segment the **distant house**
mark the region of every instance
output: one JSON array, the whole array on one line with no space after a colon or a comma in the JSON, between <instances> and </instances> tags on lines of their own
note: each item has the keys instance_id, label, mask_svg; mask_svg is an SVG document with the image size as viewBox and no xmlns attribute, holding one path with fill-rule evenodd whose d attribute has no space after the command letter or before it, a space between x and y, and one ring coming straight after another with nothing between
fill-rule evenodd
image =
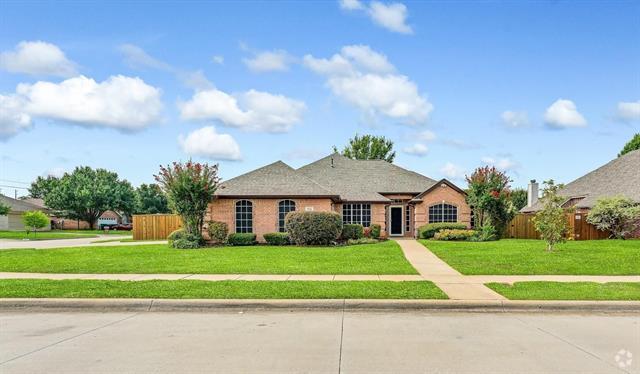
<instances>
[{"instance_id":1,"label":"distant house","mask_svg":"<svg viewBox=\"0 0 640 374\"><path fill-rule=\"evenodd\" d=\"M10 212L6 215L0 217L0 230L26 230L22 221L22 216L25 212L38 210L43 212L49 216L49 210L41 206L36 205L26 201L8 197L4 195L0 195L0 200L6 205L10 207ZM50 223L48 226L40 230L44 231L52 229Z\"/></svg>"},{"instance_id":2,"label":"distant house","mask_svg":"<svg viewBox=\"0 0 640 374\"><path fill-rule=\"evenodd\" d=\"M465 192L446 179L438 181L382 160L354 160L335 153L295 170L281 161L271 164L223 182L216 192L214 201L209 205L208 219L226 222L231 232L256 234L261 242L265 233L283 231L286 214L292 211L313 211L336 212L341 215L344 223L361 224L366 227L378 223L386 236L415 237L418 226L435 222L459 222L470 226L470 209L465 200Z\"/></svg>"},{"instance_id":3,"label":"distant house","mask_svg":"<svg viewBox=\"0 0 640 374\"><path fill-rule=\"evenodd\" d=\"M51 218L55 229L90 229L89 223L83 220L71 219L57 216L52 212ZM96 223L96 228L100 228L105 225L111 225L130 222L129 218L124 214L109 210L103 213L98 219ZM43 200L38 198L28 198L21 200L40 207L44 209L47 209Z\"/></svg>"}]
</instances>

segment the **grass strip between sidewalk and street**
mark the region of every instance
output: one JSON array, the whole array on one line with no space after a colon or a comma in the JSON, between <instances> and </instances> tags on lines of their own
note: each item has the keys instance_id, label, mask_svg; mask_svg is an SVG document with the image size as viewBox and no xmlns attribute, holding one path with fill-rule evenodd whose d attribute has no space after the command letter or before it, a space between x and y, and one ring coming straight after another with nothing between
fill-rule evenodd
<instances>
[{"instance_id":1,"label":"grass strip between sidewalk and street","mask_svg":"<svg viewBox=\"0 0 640 374\"><path fill-rule=\"evenodd\" d=\"M541 240L513 239L503 239L498 241L478 242L419 240L421 243L442 260L463 274L468 275L640 275L640 240L599 240L569 241L557 245L553 252L547 252L545 242Z\"/></svg>"},{"instance_id":2,"label":"grass strip between sidewalk and street","mask_svg":"<svg viewBox=\"0 0 640 374\"><path fill-rule=\"evenodd\" d=\"M326 247L269 246L221 247L182 250L172 248L165 244L131 245L42 249L14 249L0 251L0 272L69 273L123 273L154 274L161 273L184 274L376 274L393 275L418 274L406 259L398 244L392 240L379 243L348 246Z\"/></svg>"},{"instance_id":3,"label":"grass strip between sidewalk and street","mask_svg":"<svg viewBox=\"0 0 640 374\"><path fill-rule=\"evenodd\" d=\"M589 282L561 282L532 281L528 282L517 282L512 285L503 283L489 283L485 285L511 300L624 300L640 300L640 283L626 282L599 283Z\"/></svg>"},{"instance_id":4,"label":"grass strip between sidewalk and street","mask_svg":"<svg viewBox=\"0 0 640 374\"><path fill-rule=\"evenodd\" d=\"M52 280L30 279L9 279L0 281L0 298L156 298L179 299L447 299L446 295L430 281L405 281L401 282L383 281L216 281L182 280L123 281L101 280Z\"/></svg>"}]
</instances>

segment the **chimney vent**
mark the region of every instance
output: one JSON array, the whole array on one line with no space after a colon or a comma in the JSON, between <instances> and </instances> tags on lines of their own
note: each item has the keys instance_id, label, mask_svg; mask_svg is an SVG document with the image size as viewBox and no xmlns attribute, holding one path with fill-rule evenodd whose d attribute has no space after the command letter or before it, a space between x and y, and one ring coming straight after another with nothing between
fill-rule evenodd
<instances>
[{"instance_id":1,"label":"chimney vent","mask_svg":"<svg viewBox=\"0 0 640 374\"><path fill-rule=\"evenodd\" d=\"M539 185L534 178L529 182L527 193L527 207L531 207L538 201L539 197Z\"/></svg>"}]
</instances>

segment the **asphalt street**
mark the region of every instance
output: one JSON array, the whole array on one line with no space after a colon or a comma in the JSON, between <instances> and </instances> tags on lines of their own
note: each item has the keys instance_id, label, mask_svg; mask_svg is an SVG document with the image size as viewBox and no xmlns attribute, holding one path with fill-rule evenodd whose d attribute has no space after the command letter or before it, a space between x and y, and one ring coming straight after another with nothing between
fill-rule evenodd
<instances>
[{"instance_id":1,"label":"asphalt street","mask_svg":"<svg viewBox=\"0 0 640 374\"><path fill-rule=\"evenodd\" d=\"M189 313L0 313L0 373L77 373L116 372L299 373L372 373L376 372L405 373L431 372L472 373L638 373L640 366L640 315L566 314L387 312L246 311L242 312Z\"/></svg>"}]
</instances>

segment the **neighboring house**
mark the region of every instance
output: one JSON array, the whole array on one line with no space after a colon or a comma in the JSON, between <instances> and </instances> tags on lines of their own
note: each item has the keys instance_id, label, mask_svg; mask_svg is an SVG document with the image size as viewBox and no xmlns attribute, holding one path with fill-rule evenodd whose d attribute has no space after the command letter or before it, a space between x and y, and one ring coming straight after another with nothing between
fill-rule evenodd
<instances>
[{"instance_id":1,"label":"neighboring house","mask_svg":"<svg viewBox=\"0 0 640 374\"><path fill-rule=\"evenodd\" d=\"M576 213L581 216L587 214L600 197L624 196L640 204L640 150L636 150L619 157L581 177L567 184L558 193L566 199L562 207L574 208ZM532 179L528 191L528 205L521 209L521 213L535 213L541 209L542 205L538 200L538 184ZM640 237L640 228L631 236Z\"/></svg>"},{"instance_id":2,"label":"neighboring house","mask_svg":"<svg viewBox=\"0 0 640 374\"><path fill-rule=\"evenodd\" d=\"M432 222L460 222L470 226L470 207L466 204L464 191L445 179L438 181L382 160L354 160L335 153L296 170L279 161L223 182L216 192L214 201L210 204L207 219L226 222L231 233L254 232L261 242L264 233L284 231L285 215L291 211L308 211L339 212L345 224L353 223L365 226L378 223L386 235L414 237L419 226Z\"/></svg>"},{"instance_id":3,"label":"neighboring house","mask_svg":"<svg viewBox=\"0 0 640 374\"><path fill-rule=\"evenodd\" d=\"M30 203L26 201L12 198L0 194L0 200L11 209L8 215L0 216L0 230L26 230L22 221L22 216L25 212L38 210L43 212L49 216L49 210L40 206ZM39 230L46 231L52 229L50 224Z\"/></svg>"},{"instance_id":4,"label":"neighboring house","mask_svg":"<svg viewBox=\"0 0 640 374\"><path fill-rule=\"evenodd\" d=\"M90 227L87 221L82 220L72 219L51 215L51 219L56 229L89 229ZM124 223L129 223L130 221L126 215L110 210L103 213L98 219L96 224L96 228L99 228L103 225L110 225ZM44 203L43 199L35 198L25 198L24 201L42 208L47 209Z\"/></svg>"}]
</instances>

